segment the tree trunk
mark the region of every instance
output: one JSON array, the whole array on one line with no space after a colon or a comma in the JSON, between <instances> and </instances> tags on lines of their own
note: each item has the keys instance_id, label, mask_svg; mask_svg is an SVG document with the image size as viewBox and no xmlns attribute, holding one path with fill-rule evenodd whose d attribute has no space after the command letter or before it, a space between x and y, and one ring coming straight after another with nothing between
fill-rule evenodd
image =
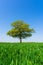
<instances>
[{"instance_id":1,"label":"tree trunk","mask_svg":"<svg viewBox=\"0 0 43 65\"><path fill-rule=\"evenodd\" d=\"M22 43L22 38L20 36L20 43Z\"/></svg>"}]
</instances>

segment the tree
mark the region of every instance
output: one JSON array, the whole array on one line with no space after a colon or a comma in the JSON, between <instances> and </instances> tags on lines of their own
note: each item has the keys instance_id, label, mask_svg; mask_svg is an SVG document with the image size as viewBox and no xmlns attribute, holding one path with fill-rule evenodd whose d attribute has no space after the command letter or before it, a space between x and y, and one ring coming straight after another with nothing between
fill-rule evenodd
<instances>
[{"instance_id":1,"label":"tree","mask_svg":"<svg viewBox=\"0 0 43 65\"><path fill-rule=\"evenodd\" d=\"M12 29L7 32L7 35L14 37L16 37L20 39L20 44L22 42L22 38L31 37L33 32L34 32L34 29L33 29L28 26L30 25L25 23L21 20L18 20L16 21L11 24L12 28Z\"/></svg>"}]
</instances>

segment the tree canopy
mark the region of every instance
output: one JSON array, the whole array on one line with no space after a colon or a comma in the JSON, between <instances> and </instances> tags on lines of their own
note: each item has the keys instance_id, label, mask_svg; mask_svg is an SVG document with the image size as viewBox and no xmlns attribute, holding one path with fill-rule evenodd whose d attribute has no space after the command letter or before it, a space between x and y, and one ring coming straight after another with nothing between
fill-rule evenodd
<instances>
[{"instance_id":1,"label":"tree canopy","mask_svg":"<svg viewBox=\"0 0 43 65\"><path fill-rule=\"evenodd\" d=\"M22 38L31 37L33 32L34 32L34 29L29 27L30 25L21 20L18 20L16 21L11 24L12 28L12 29L7 32L7 35L14 37L16 37L20 39L20 42L22 42Z\"/></svg>"}]
</instances>

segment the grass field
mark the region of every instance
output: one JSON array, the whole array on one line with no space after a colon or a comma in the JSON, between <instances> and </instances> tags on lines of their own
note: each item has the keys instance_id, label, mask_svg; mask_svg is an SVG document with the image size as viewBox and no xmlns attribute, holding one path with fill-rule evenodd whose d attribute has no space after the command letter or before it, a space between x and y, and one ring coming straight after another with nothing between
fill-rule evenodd
<instances>
[{"instance_id":1,"label":"grass field","mask_svg":"<svg viewBox=\"0 0 43 65\"><path fill-rule=\"evenodd\" d=\"M4 43L0 42L0 65L43 65L43 43L31 43L33 42L29 43L25 43L27 44L23 43L22 44L16 43L18 44L14 43L16 44L10 43Z\"/></svg>"}]
</instances>

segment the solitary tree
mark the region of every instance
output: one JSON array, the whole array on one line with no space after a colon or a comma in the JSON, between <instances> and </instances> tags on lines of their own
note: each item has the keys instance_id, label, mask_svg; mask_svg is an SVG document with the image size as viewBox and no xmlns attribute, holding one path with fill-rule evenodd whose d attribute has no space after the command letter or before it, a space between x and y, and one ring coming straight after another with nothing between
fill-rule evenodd
<instances>
[{"instance_id":1,"label":"solitary tree","mask_svg":"<svg viewBox=\"0 0 43 65\"><path fill-rule=\"evenodd\" d=\"M7 32L7 35L14 37L16 37L20 39L20 44L22 42L22 38L24 38L32 36L32 33L35 31L33 29L29 27L29 25L25 23L21 20L18 20L16 21L11 24L12 28L12 29Z\"/></svg>"}]
</instances>

